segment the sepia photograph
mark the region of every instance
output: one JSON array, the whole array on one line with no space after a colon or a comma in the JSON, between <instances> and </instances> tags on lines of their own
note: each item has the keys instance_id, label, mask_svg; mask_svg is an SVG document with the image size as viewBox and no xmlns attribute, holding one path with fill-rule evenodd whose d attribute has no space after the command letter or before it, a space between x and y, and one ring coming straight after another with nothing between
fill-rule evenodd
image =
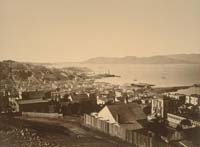
<instances>
[{"instance_id":1,"label":"sepia photograph","mask_svg":"<svg viewBox=\"0 0 200 147\"><path fill-rule=\"evenodd\" d=\"M0 147L200 147L200 0L0 0Z\"/></svg>"}]
</instances>

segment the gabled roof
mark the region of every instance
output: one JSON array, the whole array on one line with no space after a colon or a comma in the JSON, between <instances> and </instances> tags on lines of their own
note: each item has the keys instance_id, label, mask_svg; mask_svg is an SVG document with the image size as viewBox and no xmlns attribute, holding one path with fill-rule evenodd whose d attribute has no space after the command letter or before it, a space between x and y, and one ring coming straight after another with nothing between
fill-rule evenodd
<instances>
[{"instance_id":1,"label":"gabled roof","mask_svg":"<svg viewBox=\"0 0 200 147\"><path fill-rule=\"evenodd\" d=\"M84 94L72 94L71 96L73 101L82 101L90 99L89 98L89 96L88 95L83 93Z\"/></svg>"},{"instance_id":2,"label":"gabled roof","mask_svg":"<svg viewBox=\"0 0 200 147\"><path fill-rule=\"evenodd\" d=\"M119 119L118 122L121 123L130 123L135 121L142 120L146 119L146 116L139 104L135 103L130 103L128 104L123 104L109 105L107 106L112 115L115 119L117 119L116 117L120 118Z\"/></svg>"}]
</instances>

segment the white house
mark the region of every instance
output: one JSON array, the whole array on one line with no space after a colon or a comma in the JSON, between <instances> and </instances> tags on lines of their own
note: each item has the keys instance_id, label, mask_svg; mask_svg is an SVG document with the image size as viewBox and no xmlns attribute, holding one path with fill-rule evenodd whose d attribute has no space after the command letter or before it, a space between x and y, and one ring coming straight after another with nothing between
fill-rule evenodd
<instances>
[{"instance_id":1,"label":"white house","mask_svg":"<svg viewBox=\"0 0 200 147\"><path fill-rule=\"evenodd\" d=\"M108 105L103 108L99 112L97 116L101 119L113 124L124 127L124 128L133 130L135 129L139 129L143 128L141 123L139 122L146 121L146 119L147 119L145 114L140 106L136 103L130 103L126 104L122 104Z\"/></svg>"}]
</instances>

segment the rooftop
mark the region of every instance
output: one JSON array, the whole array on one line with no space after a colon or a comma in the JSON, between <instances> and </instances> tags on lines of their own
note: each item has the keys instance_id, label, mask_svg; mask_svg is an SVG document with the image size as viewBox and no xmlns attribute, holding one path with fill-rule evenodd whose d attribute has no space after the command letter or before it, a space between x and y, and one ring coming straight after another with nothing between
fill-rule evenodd
<instances>
[{"instance_id":1,"label":"rooftop","mask_svg":"<svg viewBox=\"0 0 200 147\"><path fill-rule=\"evenodd\" d=\"M127 104L123 104L109 105L107 106L114 118L117 116L119 116L119 123L130 123L134 122L138 120L142 120L146 119L146 116L139 104L135 103L131 103Z\"/></svg>"},{"instance_id":2,"label":"rooftop","mask_svg":"<svg viewBox=\"0 0 200 147\"><path fill-rule=\"evenodd\" d=\"M23 99L40 99L44 97L46 92L48 91L25 91L27 92L23 92L22 95Z\"/></svg>"},{"instance_id":3,"label":"rooftop","mask_svg":"<svg viewBox=\"0 0 200 147\"><path fill-rule=\"evenodd\" d=\"M28 104L41 103L45 103L50 102L48 100L38 99L32 99L30 100L22 100L18 101L18 104L22 104L20 105L24 104Z\"/></svg>"},{"instance_id":4,"label":"rooftop","mask_svg":"<svg viewBox=\"0 0 200 147\"><path fill-rule=\"evenodd\" d=\"M200 98L200 95L198 94L192 94L191 96L195 97Z\"/></svg>"}]
</instances>

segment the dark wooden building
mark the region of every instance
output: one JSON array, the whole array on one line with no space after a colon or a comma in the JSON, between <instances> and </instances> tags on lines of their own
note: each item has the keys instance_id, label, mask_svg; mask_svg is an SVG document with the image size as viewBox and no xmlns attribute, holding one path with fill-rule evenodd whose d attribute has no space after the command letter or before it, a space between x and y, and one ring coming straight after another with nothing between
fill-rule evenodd
<instances>
[{"instance_id":1,"label":"dark wooden building","mask_svg":"<svg viewBox=\"0 0 200 147\"><path fill-rule=\"evenodd\" d=\"M18 101L19 105L20 112L35 112L50 113L57 112L58 110L57 106L56 104L51 102L52 101L41 99L33 99L29 100L22 100Z\"/></svg>"}]
</instances>

